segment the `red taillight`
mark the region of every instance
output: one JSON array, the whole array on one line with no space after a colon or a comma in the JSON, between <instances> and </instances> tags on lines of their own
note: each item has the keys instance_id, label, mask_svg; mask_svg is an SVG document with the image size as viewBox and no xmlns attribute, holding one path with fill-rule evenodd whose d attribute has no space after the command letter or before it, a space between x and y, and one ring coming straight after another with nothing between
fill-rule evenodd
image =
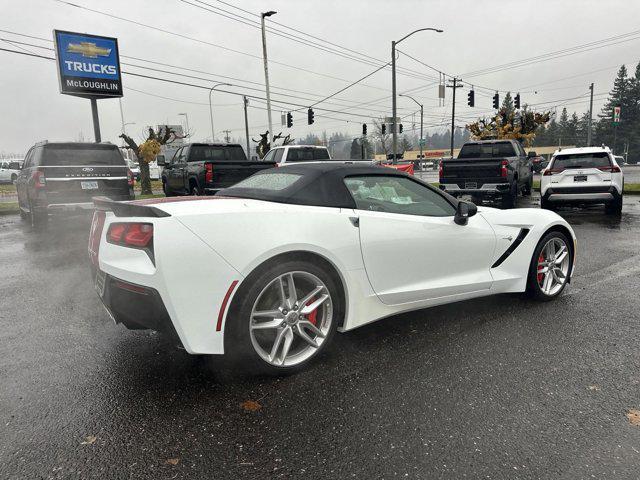
<instances>
[{"instance_id":1,"label":"red taillight","mask_svg":"<svg viewBox=\"0 0 640 480\"><path fill-rule=\"evenodd\" d=\"M91 261L93 265L98 266L98 256L101 237L105 220L105 211L94 211L93 219L90 232L88 250Z\"/></svg>"},{"instance_id":2,"label":"red taillight","mask_svg":"<svg viewBox=\"0 0 640 480\"><path fill-rule=\"evenodd\" d=\"M149 223L112 223L109 227L107 234L107 242L127 247L142 248L149 247L153 239L153 225Z\"/></svg>"},{"instance_id":3,"label":"red taillight","mask_svg":"<svg viewBox=\"0 0 640 480\"><path fill-rule=\"evenodd\" d=\"M553 169L547 168L547 169L543 171L542 175L545 176L549 176L554 174L563 172L564 170L563 168Z\"/></svg>"},{"instance_id":4,"label":"red taillight","mask_svg":"<svg viewBox=\"0 0 640 480\"><path fill-rule=\"evenodd\" d=\"M44 174L44 172L40 170L36 170L33 174L32 178L34 183L34 188L37 189L41 189L45 187L46 186L46 182Z\"/></svg>"},{"instance_id":5,"label":"red taillight","mask_svg":"<svg viewBox=\"0 0 640 480\"><path fill-rule=\"evenodd\" d=\"M129 168L127 171L128 184L131 188L132 187L134 186L135 178L133 173Z\"/></svg>"},{"instance_id":6,"label":"red taillight","mask_svg":"<svg viewBox=\"0 0 640 480\"><path fill-rule=\"evenodd\" d=\"M439 167L439 179L442 179L443 177L443 166L442 162L440 162Z\"/></svg>"},{"instance_id":7,"label":"red taillight","mask_svg":"<svg viewBox=\"0 0 640 480\"><path fill-rule=\"evenodd\" d=\"M213 165L209 163L208 163L206 164L205 165L205 183L212 183L213 181Z\"/></svg>"},{"instance_id":8,"label":"red taillight","mask_svg":"<svg viewBox=\"0 0 640 480\"><path fill-rule=\"evenodd\" d=\"M507 167L508 165L508 161L504 160L501 163L501 177L506 178L508 175Z\"/></svg>"},{"instance_id":9,"label":"red taillight","mask_svg":"<svg viewBox=\"0 0 640 480\"><path fill-rule=\"evenodd\" d=\"M616 166L601 166L603 167L598 167L598 169L604 172L618 173L621 172L620 168Z\"/></svg>"}]
</instances>

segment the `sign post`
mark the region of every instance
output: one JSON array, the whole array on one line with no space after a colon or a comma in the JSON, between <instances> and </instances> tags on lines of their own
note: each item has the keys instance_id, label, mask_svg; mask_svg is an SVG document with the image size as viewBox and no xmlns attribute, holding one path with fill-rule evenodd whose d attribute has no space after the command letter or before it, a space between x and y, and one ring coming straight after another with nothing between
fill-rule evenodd
<instances>
[{"instance_id":1,"label":"sign post","mask_svg":"<svg viewBox=\"0 0 640 480\"><path fill-rule=\"evenodd\" d=\"M119 58L118 43L116 38L106 37L58 30L54 30L54 37L60 92L62 94L77 96L90 99L93 122L95 141L100 143L101 139L97 102L98 98L107 98L122 97L123 93Z\"/></svg>"},{"instance_id":2,"label":"sign post","mask_svg":"<svg viewBox=\"0 0 640 480\"><path fill-rule=\"evenodd\" d=\"M621 107L619 106L614 106L613 115L613 123L616 127L620 122L621 110Z\"/></svg>"}]
</instances>

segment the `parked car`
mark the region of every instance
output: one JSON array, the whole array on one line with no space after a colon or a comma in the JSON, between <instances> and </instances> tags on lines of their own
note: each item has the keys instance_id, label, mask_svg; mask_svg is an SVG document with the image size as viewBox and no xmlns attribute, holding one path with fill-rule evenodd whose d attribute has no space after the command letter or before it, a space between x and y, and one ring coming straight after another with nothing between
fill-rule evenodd
<instances>
[{"instance_id":1,"label":"parked car","mask_svg":"<svg viewBox=\"0 0 640 480\"><path fill-rule=\"evenodd\" d=\"M161 170L156 161L154 161L149 163L149 176L151 180L160 180L160 174ZM134 176L135 180L139 182L141 178L140 173L140 167L138 161L132 160L127 160L127 163Z\"/></svg>"},{"instance_id":2,"label":"parked car","mask_svg":"<svg viewBox=\"0 0 640 480\"><path fill-rule=\"evenodd\" d=\"M279 167L288 163L332 160L327 148L323 146L305 145L287 145L272 148L264 157L262 161L271 162L275 162Z\"/></svg>"},{"instance_id":3,"label":"parked car","mask_svg":"<svg viewBox=\"0 0 640 480\"><path fill-rule=\"evenodd\" d=\"M134 160L126 160L129 169L132 173L136 181L140 181L140 168L138 162Z\"/></svg>"},{"instance_id":4,"label":"parked car","mask_svg":"<svg viewBox=\"0 0 640 480\"><path fill-rule=\"evenodd\" d=\"M161 174L163 189L166 196L183 195L198 195L213 194L223 188L229 187L261 170L273 168L276 163L267 161L248 161L241 145L237 144L221 144L191 143L179 148L169 163L160 155L156 158L158 165L164 167Z\"/></svg>"},{"instance_id":5,"label":"parked car","mask_svg":"<svg viewBox=\"0 0 640 480\"><path fill-rule=\"evenodd\" d=\"M533 171L531 158L537 156L535 152L526 153L519 142L512 140L487 140L464 143L457 158L445 159L441 162L439 171L440 183L440 188L455 196L470 195L475 203L480 203L484 200L500 200L503 208L514 208L518 193L531 196L533 179Z\"/></svg>"},{"instance_id":6,"label":"parked car","mask_svg":"<svg viewBox=\"0 0 640 480\"><path fill-rule=\"evenodd\" d=\"M539 173L547 166L548 162L543 156L532 156L531 159L533 170L535 173Z\"/></svg>"},{"instance_id":7,"label":"parked car","mask_svg":"<svg viewBox=\"0 0 640 480\"><path fill-rule=\"evenodd\" d=\"M225 354L247 368L281 374L303 368L326 348L336 331L348 331L393 314L499 293L529 291L536 300L551 300L560 295L572 276L576 238L569 224L555 213L540 209L497 210L460 201L416 178L389 168L327 162L290 165L261 171L213 197L196 197L182 201L158 198L124 203L98 199L88 247L97 293L116 322L133 329L161 330L176 335L184 349L191 354Z\"/></svg>"},{"instance_id":8,"label":"parked car","mask_svg":"<svg viewBox=\"0 0 640 480\"><path fill-rule=\"evenodd\" d=\"M0 183L15 183L18 177L21 167L21 162L16 160L2 160L0 163Z\"/></svg>"},{"instance_id":9,"label":"parked car","mask_svg":"<svg viewBox=\"0 0 640 480\"><path fill-rule=\"evenodd\" d=\"M34 227L45 222L50 214L70 213L93 210L93 196L101 196L114 200L130 200L134 198L133 185L134 179L118 147L109 143L55 143L46 141L34 145L28 152L16 182L19 205L22 217L29 219Z\"/></svg>"},{"instance_id":10,"label":"parked car","mask_svg":"<svg viewBox=\"0 0 640 480\"><path fill-rule=\"evenodd\" d=\"M616 162L619 166L622 166L627 164L624 157L622 156L614 156L614 158Z\"/></svg>"},{"instance_id":11,"label":"parked car","mask_svg":"<svg viewBox=\"0 0 640 480\"><path fill-rule=\"evenodd\" d=\"M622 209L624 180L623 173L615 158L608 147L591 147L573 148L556 151L546 169L542 172L541 183L541 207L552 210L562 204L604 204L607 213L620 214Z\"/></svg>"}]
</instances>

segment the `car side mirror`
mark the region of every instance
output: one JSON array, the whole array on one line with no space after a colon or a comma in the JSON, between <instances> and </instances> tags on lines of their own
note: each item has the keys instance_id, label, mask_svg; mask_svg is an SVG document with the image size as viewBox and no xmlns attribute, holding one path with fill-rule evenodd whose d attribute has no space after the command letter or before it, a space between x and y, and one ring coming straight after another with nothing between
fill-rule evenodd
<instances>
[{"instance_id":1,"label":"car side mirror","mask_svg":"<svg viewBox=\"0 0 640 480\"><path fill-rule=\"evenodd\" d=\"M530 151L527 153L527 157L529 158L533 158L537 156L537 153L534 151Z\"/></svg>"},{"instance_id":2,"label":"car side mirror","mask_svg":"<svg viewBox=\"0 0 640 480\"><path fill-rule=\"evenodd\" d=\"M165 166L166 164L165 156L163 155L157 155L156 157L156 161L158 166Z\"/></svg>"},{"instance_id":3,"label":"car side mirror","mask_svg":"<svg viewBox=\"0 0 640 480\"><path fill-rule=\"evenodd\" d=\"M477 206L470 202L460 201L457 206L456 211L454 218L454 222L459 225L465 225L468 223L468 219L473 216L477 213Z\"/></svg>"}]
</instances>

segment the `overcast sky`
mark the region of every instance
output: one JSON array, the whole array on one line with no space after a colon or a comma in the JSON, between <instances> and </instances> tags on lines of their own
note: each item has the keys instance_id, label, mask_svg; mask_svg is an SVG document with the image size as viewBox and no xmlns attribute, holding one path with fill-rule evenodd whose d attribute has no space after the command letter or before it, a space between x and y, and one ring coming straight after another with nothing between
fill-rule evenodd
<instances>
[{"instance_id":1,"label":"overcast sky","mask_svg":"<svg viewBox=\"0 0 640 480\"><path fill-rule=\"evenodd\" d=\"M609 91L617 69L624 62L632 73L640 57L640 34L622 43L517 68L468 77L464 74L639 30L640 2L625 0L501 1L277 0L225 1L253 13L276 10L273 20L332 43L306 37L313 47L268 32L269 71L273 93L274 130L291 133L294 139L313 133L341 131L356 135L371 117L390 115L391 74L387 68L317 107L315 125L306 125L306 110L295 113L293 129L280 128L280 112L300 107L281 105L291 102L305 107L373 71L377 67L315 48L339 49L344 55L355 55L344 47L385 62L390 60L390 42L419 27L439 27L445 33L419 32L398 47L416 59L446 73L462 77L465 88L458 90L457 109L461 126L491 108L491 92L476 87L476 109L467 108L467 86L474 84L489 89L520 91L523 103L536 104L538 109L566 106L581 113L588 109L588 85L594 81L596 94ZM216 80L235 84L228 90L264 97L260 29L203 10L179 0L73 0L76 4L193 38L187 39L50 0L0 0L0 29L52 40L53 28L118 37L121 61L125 70L211 87ZM40 140L93 139L89 100L59 94L55 62L0 51L1 79L0 151L21 153ZM211 138L207 90L124 75L123 111L128 133L139 139L145 125L184 123L186 112L195 141ZM425 105L425 125L436 125L451 121L451 89L447 90L446 106L438 107L437 88L430 79L438 73L400 53L397 66L412 71L398 76L398 92L414 90L413 96ZM215 137L228 128L238 141L245 137L241 95L214 93ZM103 140L118 142L121 123L118 99L107 99L98 101ZM0 48L21 49L51 57L53 52L32 46L6 43L6 39L52 48L51 42L1 32ZM261 100L252 100L249 112L250 136L266 131L267 115ZM399 98L399 114L408 116L402 123L410 130L415 104L407 98ZM259 19L215 0L205 2L245 17L249 23ZM123 57L133 57L195 70L188 71ZM606 96L597 95L594 109L597 114ZM146 69L141 65L181 73L176 75ZM285 26L270 24L283 32ZM322 112L320 108L345 112ZM234 53L220 46L249 54Z\"/></svg>"}]
</instances>

